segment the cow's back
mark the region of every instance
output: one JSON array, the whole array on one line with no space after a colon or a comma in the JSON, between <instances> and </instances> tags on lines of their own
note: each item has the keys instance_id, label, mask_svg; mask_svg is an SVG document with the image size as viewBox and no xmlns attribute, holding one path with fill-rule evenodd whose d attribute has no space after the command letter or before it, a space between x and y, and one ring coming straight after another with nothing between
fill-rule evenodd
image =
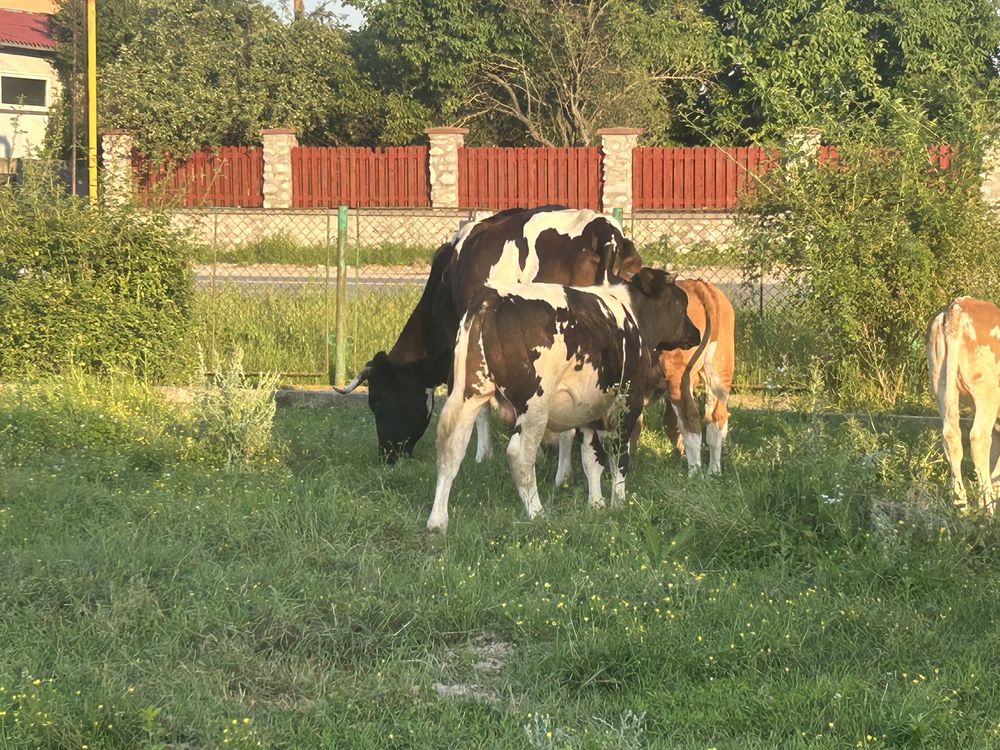
<instances>
[{"instance_id":1,"label":"cow's back","mask_svg":"<svg viewBox=\"0 0 1000 750\"><path fill-rule=\"evenodd\" d=\"M931 388L940 407L952 387L961 396L973 395L978 389L1000 389L1000 310L993 303L969 297L959 297L935 313L929 322L927 334L927 354Z\"/></svg>"},{"instance_id":2,"label":"cow's back","mask_svg":"<svg viewBox=\"0 0 1000 750\"><path fill-rule=\"evenodd\" d=\"M614 220L591 210L543 207L530 210L510 210L484 220L458 244L455 259L449 272L449 287L455 309L464 311L482 286L488 282L505 283L547 283L568 286L587 286L604 283L622 254L636 270L642 263L633 245L625 240L620 227Z\"/></svg>"}]
</instances>

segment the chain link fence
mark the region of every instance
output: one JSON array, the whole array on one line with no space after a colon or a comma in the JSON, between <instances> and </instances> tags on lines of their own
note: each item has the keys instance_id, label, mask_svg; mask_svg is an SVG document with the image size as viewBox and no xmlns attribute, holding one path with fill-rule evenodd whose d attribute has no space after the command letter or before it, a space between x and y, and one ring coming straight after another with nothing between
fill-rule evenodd
<instances>
[{"instance_id":1,"label":"chain link fence","mask_svg":"<svg viewBox=\"0 0 1000 750\"><path fill-rule=\"evenodd\" d=\"M359 370L375 352L391 348L418 299L429 273L432 252L463 223L489 214L465 209L377 209L241 210L211 209L174 212L176 223L188 229L197 247L196 282L196 339L204 351L226 352L240 346L248 372L279 371L288 382L341 383ZM729 296L738 312L738 345L744 353L743 381L749 386L773 384L781 353L775 351L781 335L771 335L769 327L783 308L796 300L795 286L776 276L745 271L736 262L740 233L733 214L724 212L642 212L624 217L623 225L648 265L664 266L687 278L701 278L716 284Z\"/></svg>"}]
</instances>

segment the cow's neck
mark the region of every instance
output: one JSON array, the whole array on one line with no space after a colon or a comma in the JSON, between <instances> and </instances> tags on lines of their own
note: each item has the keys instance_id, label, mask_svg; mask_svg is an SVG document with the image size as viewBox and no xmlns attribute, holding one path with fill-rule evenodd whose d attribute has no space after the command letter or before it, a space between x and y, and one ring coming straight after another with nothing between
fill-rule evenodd
<instances>
[{"instance_id":1,"label":"cow's neck","mask_svg":"<svg viewBox=\"0 0 1000 750\"><path fill-rule=\"evenodd\" d=\"M451 361L455 331L448 334L444 318L450 326L454 316L450 302L450 289L444 272L454 257L454 248L446 244L435 253L430 274L420 299L408 319L387 357L395 364L411 366L417 371L427 388L446 382Z\"/></svg>"}]
</instances>

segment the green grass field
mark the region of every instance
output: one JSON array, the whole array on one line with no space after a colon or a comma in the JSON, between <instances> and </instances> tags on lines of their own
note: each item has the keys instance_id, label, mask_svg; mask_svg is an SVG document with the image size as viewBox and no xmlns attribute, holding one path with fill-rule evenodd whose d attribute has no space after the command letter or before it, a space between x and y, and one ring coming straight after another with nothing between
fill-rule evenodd
<instances>
[{"instance_id":1,"label":"green grass field","mask_svg":"<svg viewBox=\"0 0 1000 750\"><path fill-rule=\"evenodd\" d=\"M329 325L330 356L332 361L336 340L334 324L335 292L326 293L320 284L294 290L250 291L224 287L213 296L210 290L200 289L196 293L193 331L187 347L193 351L200 345L205 352L211 350L214 337L215 349L224 353L238 346L243 349L247 371L317 372L317 378L287 377L286 382L329 382L330 375L324 374L324 343ZM782 316L737 312L737 387L778 391L800 389L808 376L809 344L787 336L787 326ZM379 350L389 351L419 298L419 286L391 289L351 291L348 298L346 325L346 359L348 375L353 375Z\"/></svg>"},{"instance_id":2,"label":"green grass field","mask_svg":"<svg viewBox=\"0 0 1000 750\"><path fill-rule=\"evenodd\" d=\"M431 437L419 443L414 459L386 468L375 458L373 422L362 402L350 400L332 408L279 410L275 427L275 458L244 472L225 472L186 407L167 405L138 384L71 379L0 392L0 613L0 747L9 748L761 748L988 748L1000 745L1000 556L994 527L951 512L944 491L945 468L934 423L826 419L816 414L735 408L722 478L690 478L655 428L645 431L624 508L591 513L579 475L569 489L553 490L554 459L545 455L538 465L545 519L527 522L502 457L476 467L468 457L454 488L448 537L429 537L424 531L435 475Z\"/></svg>"},{"instance_id":3,"label":"green grass field","mask_svg":"<svg viewBox=\"0 0 1000 750\"><path fill-rule=\"evenodd\" d=\"M240 346L243 350L246 370L302 373L316 373L316 378L288 377L283 380L329 383L333 371L325 371L325 342L329 336L330 365L332 369L336 342L335 313L335 289L331 286L327 291L319 283L296 289L256 291L223 286L216 294L202 288L196 292L193 330L187 345L193 352L200 345L204 351L216 350L224 353ZM348 373L353 376L377 351L390 349L420 296L419 286L370 291L349 291L345 325L345 356Z\"/></svg>"}]
</instances>

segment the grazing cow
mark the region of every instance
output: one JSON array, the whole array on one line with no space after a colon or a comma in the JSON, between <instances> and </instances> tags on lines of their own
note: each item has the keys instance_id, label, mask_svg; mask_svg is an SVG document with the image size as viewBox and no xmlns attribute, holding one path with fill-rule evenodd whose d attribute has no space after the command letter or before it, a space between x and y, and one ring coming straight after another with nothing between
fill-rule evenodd
<instances>
[{"instance_id":1,"label":"grazing cow","mask_svg":"<svg viewBox=\"0 0 1000 750\"><path fill-rule=\"evenodd\" d=\"M369 389L368 403L375 417L380 455L390 463L410 453L430 422L433 389L446 381L450 373L458 324L473 296L490 280L501 282L541 282L585 286L620 277L627 278L641 267L641 259L615 220L592 211L549 206L535 209L511 209L463 227L435 252L429 277L421 297L390 352L378 352L351 383L338 391L346 394L367 380ZM478 461L489 454L488 410L484 410L479 423Z\"/></svg>"},{"instance_id":2,"label":"grazing cow","mask_svg":"<svg viewBox=\"0 0 1000 750\"><path fill-rule=\"evenodd\" d=\"M936 313L930 320L927 333L927 349L930 383L943 423L943 443L950 466L953 491L962 504L967 501L961 473L963 452L959 416L960 397L972 398L975 414L969 437L972 456L978 481L988 510L992 513L997 496L993 484L1000 447L1000 435L996 428L1000 403L1000 310L992 303L968 297L959 297Z\"/></svg>"},{"instance_id":3,"label":"grazing cow","mask_svg":"<svg viewBox=\"0 0 1000 750\"><path fill-rule=\"evenodd\" d=\"M721 474L722 445L728 431L728 397L731 386L735 359L735 319L733 307L728 299L716 286L701 280L680 280L675 283L686 292L688 303L687 314L701 334L701 343L696 350L668 350L659 353L659 373L663 379L659 389L665 390L668 401L663 414L663 423L668 435L681 454L686 456L690 475L700 471L702 431L699 409L694 397L694 391L703 376L705 383L705 409L706 437L710 452L708 474Z\"/></svg>"},{"instance_id":4,"label":"grazing cow","mask_svg":"<svg viewBox=\"0 0 1000 750\"><path fill-rule=\"evenodd\" d=\"M506 450L514 480L529 518L541 511L535 474L536 453L546 430L561 433L580 427L583 437L581 453L592 508L603 506L600 477L609 449L618 459L611 463L613 500L621 500L629 464L629 439L644 406L646 385L655 350L698 345L700 334L686 314L686 295L666 272L644 268L628 282L583 289L549 284L489 284L472 303L462 321L455 350L453 387L439 418L437 438L437 483L428 530L445 531L448 520L448 498L479 411L495 398L502 419L514 428ZM607 446L600 439L605 430L611 433Z\"/></svg>"}]
</instances>

